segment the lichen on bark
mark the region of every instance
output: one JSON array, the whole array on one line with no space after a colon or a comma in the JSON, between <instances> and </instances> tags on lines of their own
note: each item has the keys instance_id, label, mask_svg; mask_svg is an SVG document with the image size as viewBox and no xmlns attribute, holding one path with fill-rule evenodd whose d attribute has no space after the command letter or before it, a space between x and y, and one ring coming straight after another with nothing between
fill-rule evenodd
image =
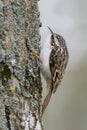
<instances>
[{"instance_id":1,"label":"lichen on bark","mask_svg":"<svg viewBox=\"0 0 87 130\"><path fill-rule=\"evenodd\" d=\"M0 108L1 117L0 122L0 129L5 130L8 128L8 130L29 130L27 129L36 130L41 130L40 114L41 104L41 94L42 90L41 86L40 71L39 67L38 62L33 55L32 51L36 51L39 52L40 37L39 33L39 29L40 23L39 16L40 14L38 10L38 1L36 0L0 0L0 99L1 103ZM4 121L1 120L3 117ZM9 88L14 88L13 90Z\"/></svg>"}]
</instances>

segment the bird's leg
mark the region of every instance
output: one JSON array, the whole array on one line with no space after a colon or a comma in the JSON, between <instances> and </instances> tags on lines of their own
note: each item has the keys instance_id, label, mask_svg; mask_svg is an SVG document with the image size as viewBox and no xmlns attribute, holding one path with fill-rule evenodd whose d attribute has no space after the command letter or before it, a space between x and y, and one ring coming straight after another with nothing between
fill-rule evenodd
<instances>
[{"instance_id":1,"label":"bird's leg","mask_svg":"<svg viewBox=\"0 0 87 130\"><path fill-rule=\"evenodd\" d=\"M39 62L39 63L43 63L42 62L40 58L39 53L35 51L32 52L32 53Z\"/></svg>"},{"instance_id":2,"label":"bird's leg","mask_svg":"<svg viewBox=\"0 0 87 130\"><path fill-rule=\"evenodd\" d=\"M49 91L45 99L44 98L44 102L42 106L42 111L41 116L42 118L43 114L47 107L51 98L52 94L52 89L49 89Z\"/></svg>"}]
</instances>

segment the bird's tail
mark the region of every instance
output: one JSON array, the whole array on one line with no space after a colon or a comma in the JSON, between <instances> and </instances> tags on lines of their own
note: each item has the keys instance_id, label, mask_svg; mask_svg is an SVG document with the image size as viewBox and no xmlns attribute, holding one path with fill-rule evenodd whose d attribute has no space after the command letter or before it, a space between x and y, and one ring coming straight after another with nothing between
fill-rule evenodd
<instances>
[{"instance_id":1,"label":"bird's tail","mask_svg":"<svg viewBox=\"0 0 87 130\"><path fill-rule=\"evenodd\" d=\"M44 112L46 109L48 105L52 95L52 89L49 89L49 91L45 99L44 98L44 103L43 103L41 116L42 117Z\"/></svg>"}]
</instances>

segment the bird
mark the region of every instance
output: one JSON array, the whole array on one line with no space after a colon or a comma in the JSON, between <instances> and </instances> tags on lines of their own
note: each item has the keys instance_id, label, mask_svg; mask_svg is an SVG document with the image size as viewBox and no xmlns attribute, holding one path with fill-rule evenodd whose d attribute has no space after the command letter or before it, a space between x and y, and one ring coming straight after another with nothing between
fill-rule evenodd
<instances>
[{"instance_id":1,"label":"bird","mask_svg":"<svg viewBox=\"0 0 87 130\"><path fill-rule=\"evenodd\" d=\"M55 93L63 78L65 71L66 68L69 60L69 53L67 47L66 42L62 36L56 33L55 34L49 26L48 28L50 32L50 33L45 39L41 46L40 53L40 61L41 59L40 69L43 76L46 81L48 90L47 96L45 97L42 107L42 111L41 116L43 116L43 114L47 107L51 98L52 94Z\"/></svg>"}]
</instances>

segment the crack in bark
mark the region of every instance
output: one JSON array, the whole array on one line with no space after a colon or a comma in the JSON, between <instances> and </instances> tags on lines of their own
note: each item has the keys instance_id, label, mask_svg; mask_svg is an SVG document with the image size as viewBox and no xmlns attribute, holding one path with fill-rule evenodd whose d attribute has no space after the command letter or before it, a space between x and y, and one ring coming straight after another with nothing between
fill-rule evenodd
<instances>
[{"instance_id":1,"label":"crack in bark","mask_svg":"<svg viewBox=\"0 0 87 130\"><path fill-rule=\"evenodd\" d=\"M9 130L11 130L10 119L10 111L9 106L5 106L5 112L6 116L5 114L7 121L7 126Z\"/></svg>"}]
</instances>

